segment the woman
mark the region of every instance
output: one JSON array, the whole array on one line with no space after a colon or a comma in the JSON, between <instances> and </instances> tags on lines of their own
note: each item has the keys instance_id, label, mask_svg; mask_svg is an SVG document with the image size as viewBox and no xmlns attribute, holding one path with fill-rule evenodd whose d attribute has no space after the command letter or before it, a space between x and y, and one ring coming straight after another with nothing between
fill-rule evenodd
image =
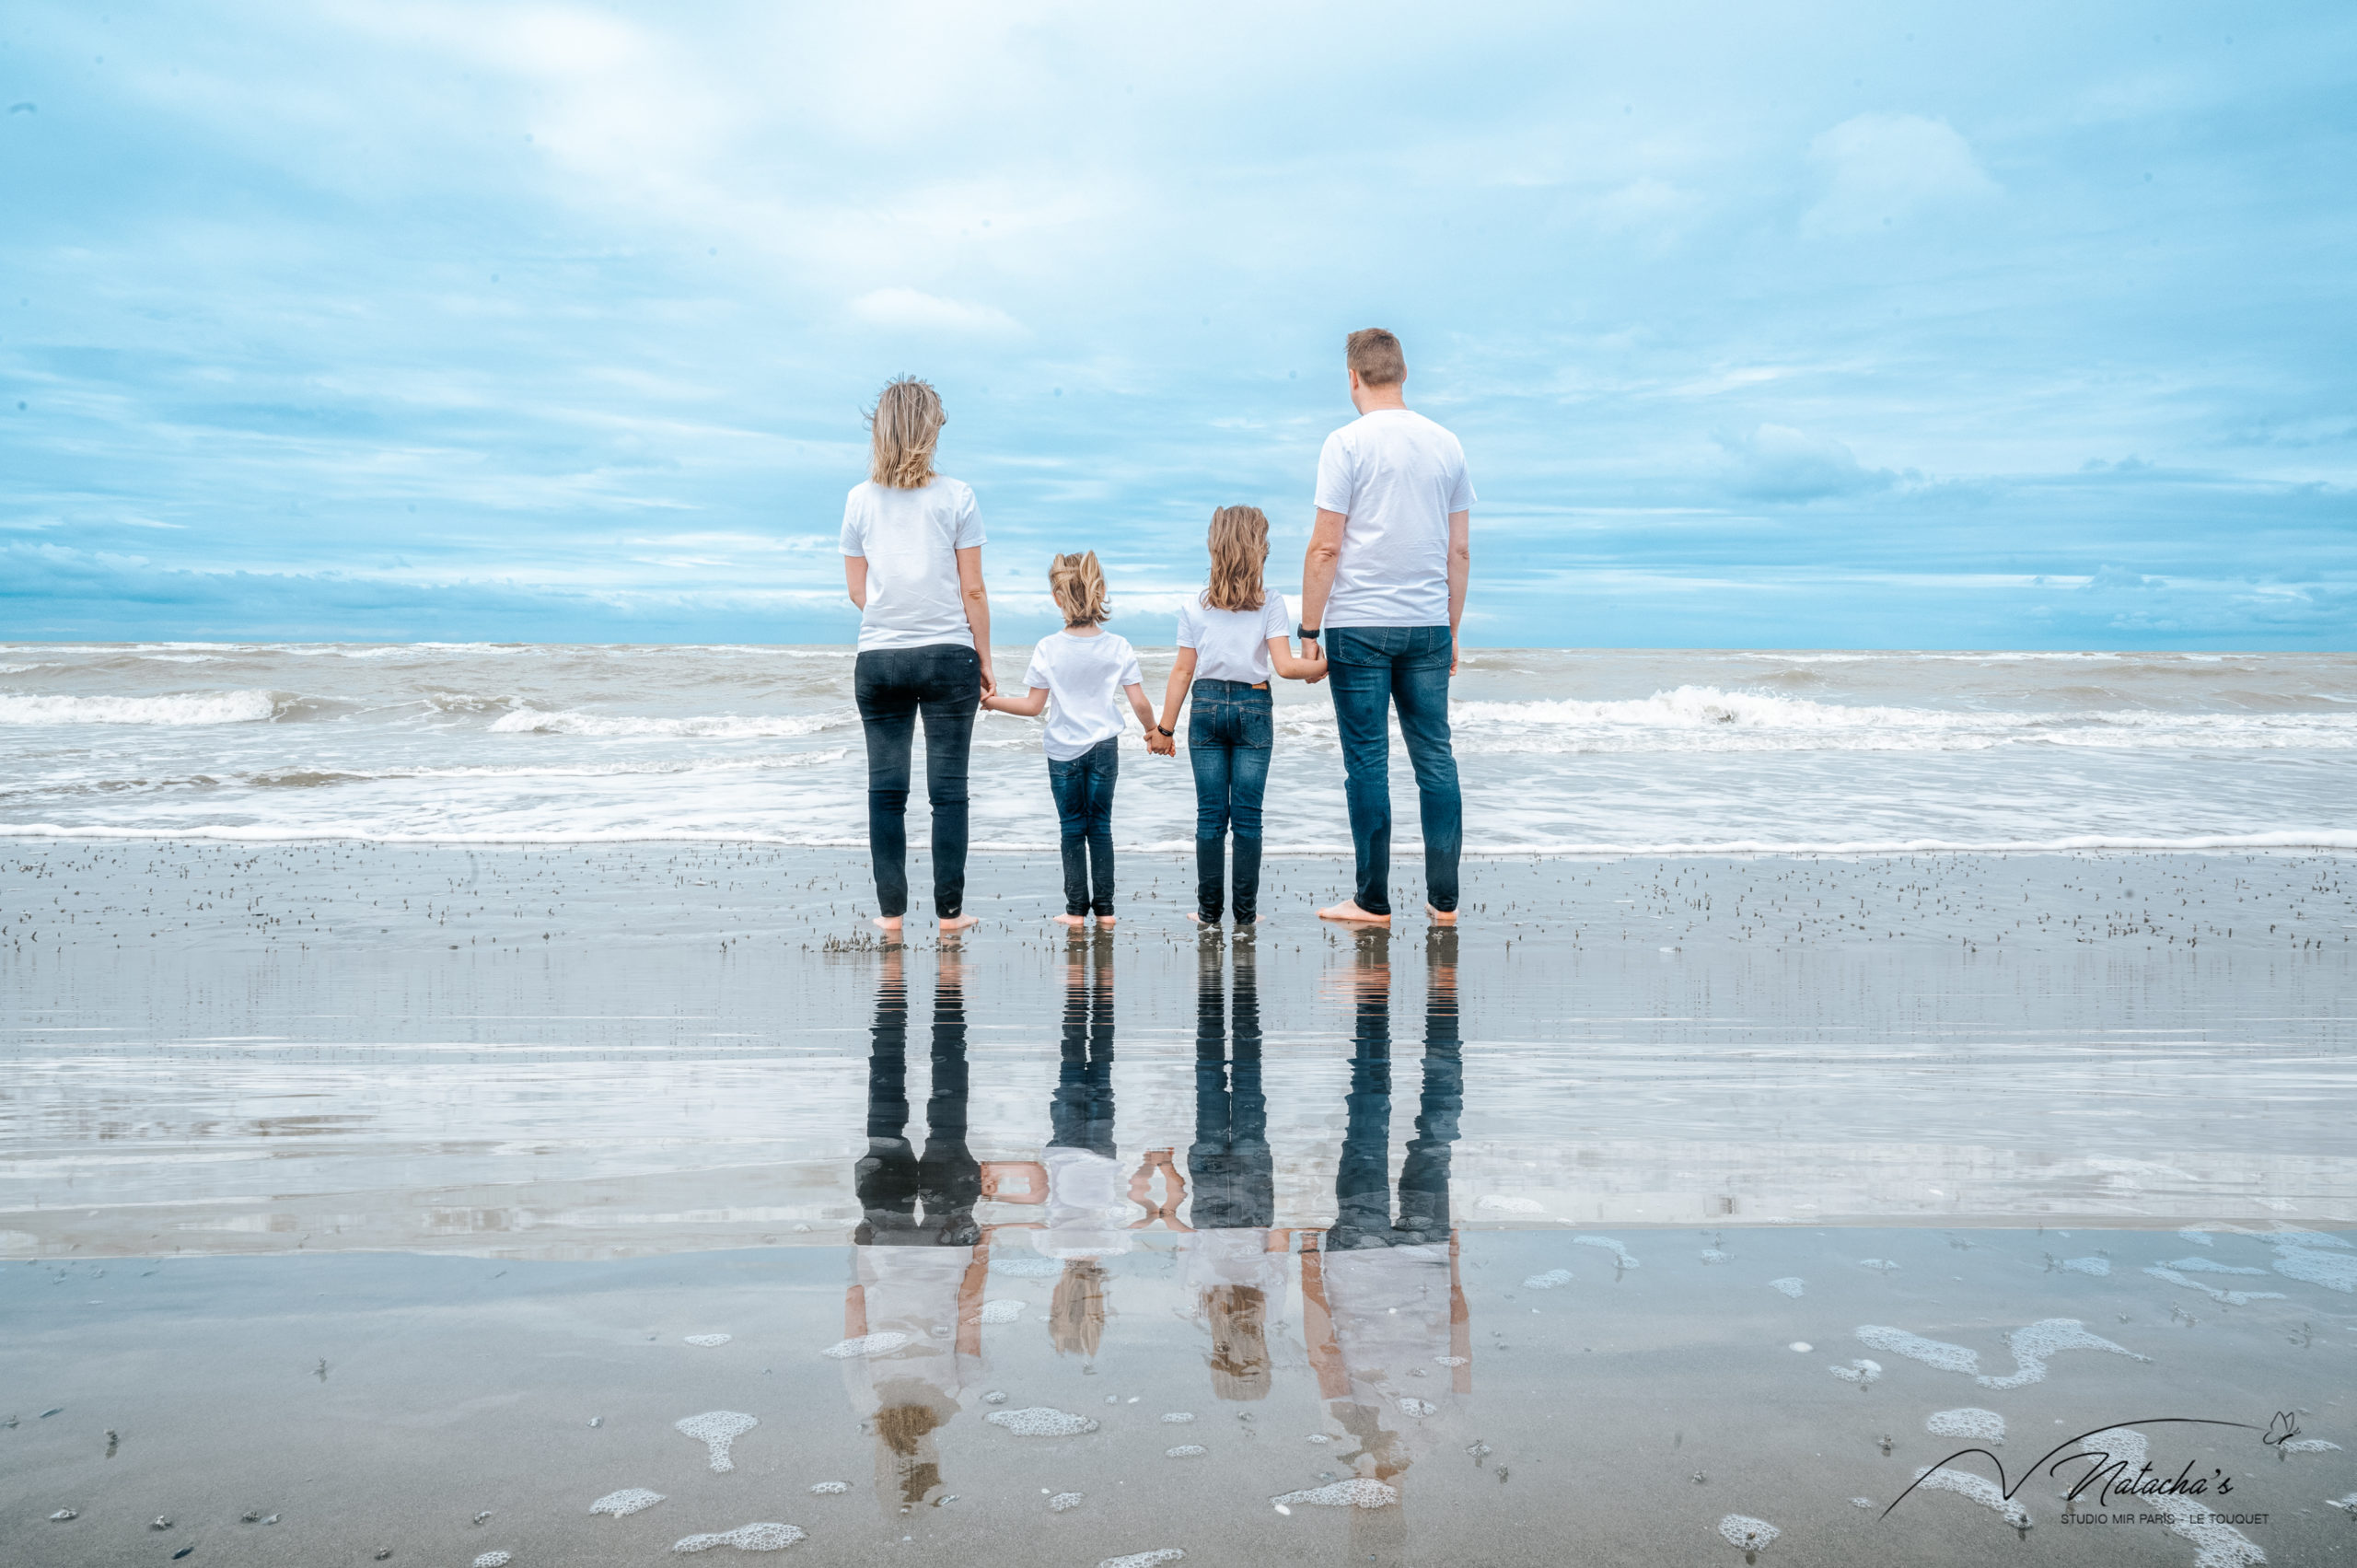
<instances>
[{"instance_id":1,"label":"woman","mask_svg":"<svg viewBox=\"0 0 2357 1568\"><path fill-rule=\"evenodd\" d=\"M865 729L868 762L871 855L881 912L873 923L890 935L900 933L908 901L905 814L915 723L921 713L925 728L935 911L943 934L976 923L962 909L968 835L968 767L972 729L981 698L996 692L989 655L989 609L980 562L984 535L973 493L968 485L935 472L932 459L945 415L935 388L906 376L887 384L871 416L871 478L849 492L841 538L849 596L863 610L855 669L855 698Z\"/></svg>"}]
</instances>

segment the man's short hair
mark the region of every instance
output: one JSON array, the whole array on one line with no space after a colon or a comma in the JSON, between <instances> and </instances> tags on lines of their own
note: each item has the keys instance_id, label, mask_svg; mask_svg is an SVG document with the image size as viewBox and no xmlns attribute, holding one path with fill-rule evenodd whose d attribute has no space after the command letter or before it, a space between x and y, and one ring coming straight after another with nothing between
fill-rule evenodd
<instances>
[{"instance_id":1,"label":"man's short hair","mask_svg":"<svg viewBox=\"0 0 2357 1568\"><path fill-rule=\"evenodd\" d=\"M1403 384L1407 372L1403 352L1398 337L1386 329L1371 328L1350 332L1347 342L1346 362L1364 386L1377 387Z\"/></svg>"}]
</instances>

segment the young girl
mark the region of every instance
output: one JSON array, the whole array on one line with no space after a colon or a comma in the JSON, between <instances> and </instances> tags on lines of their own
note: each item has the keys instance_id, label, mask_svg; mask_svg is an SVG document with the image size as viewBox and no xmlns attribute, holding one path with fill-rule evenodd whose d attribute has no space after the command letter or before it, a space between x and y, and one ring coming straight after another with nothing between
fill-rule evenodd
<instances>
[{"instance_id":1,"label":"young girl","mask_svg":"<svg viewBox=\"0 0 2357 1568\"><path fill-rule=\"evenodd\" d=\"M1315 683L1327 674L1323 655L1294 656L1290 622L1283 599L1265 592L1261 575L1269 549L1267 518L1258 507L1230 506L1215 511L1208 531L1211 568L1207 589L1178 611L1177 659L1167 689L1163 718L1148 738L1150 748L1165 754L1174 751L1177 714L1191 690L1194 706L1189 735L1189 755L1197 792L1198 912L1190 917L1208 926L1222 919L1226 835L1234 828L1233 915L1239 928L1256 923L1261 835L1261 806L1272 744L1271 674Z\"/></svg>"},{"instance_id":2,"label":"young girl","mask_svg":"<svg viewBox=\"0 0 2357 1568\"><path fill-rule=\"evenodd\" d=\"M1051 592L1065 619L1065 629L1039 642L1025 678L1026 697L987 696L981 704L989 710L1029 717L1049 711L1044 740L1052 793L1060 819L1066 912L1056 919L1069 927L1081 928L1093 912L1099 929L1113 927L1113 854L1109 818L1117 776L1122 695L1149 733L1155 726L1135 654L1126 639L1101 630L1109 610L1106 583L1097 557L1091 552L1056 556L1050 571Z\"/></svg>"}]
</instances>

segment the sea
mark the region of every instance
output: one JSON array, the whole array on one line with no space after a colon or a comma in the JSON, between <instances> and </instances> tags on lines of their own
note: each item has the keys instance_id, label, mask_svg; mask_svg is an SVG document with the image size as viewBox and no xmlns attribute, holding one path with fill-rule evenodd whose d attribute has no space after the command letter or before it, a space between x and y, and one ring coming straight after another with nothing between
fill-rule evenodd
<instances>
[{"instance_id":1,"label":"sea","mask_svg":"<svg viewBox=\"0 0 2357 1568\"><path fill-rule=\"evenodd\" d=\"M1451 703L1470 853L1508 854L1815 853L2357 847L2357 655L1481 650L1466 655ZM704 841L852 847L865 842L865 749L851 691L854 653L841 646L0 643L0 836L422 842ZM1263 842L1273 854L1342 852L1349 841L1332 710L1325 690L1282 682ZM1057 837L1037 721L981 714L972 750L972 835L980 849L1038 850ZM1186 759L1155 759L1139 743L1123 752L1116 841L1134 849L1190 843L1195 804ZM1403 752L1394 749L1392 780L1403 845L1417 841L1415 791ZM1140 650L1158 703L1168 652ZM995 665L1019 672L1025 653L1008 648Z\"/></svg>"}]
</instances>

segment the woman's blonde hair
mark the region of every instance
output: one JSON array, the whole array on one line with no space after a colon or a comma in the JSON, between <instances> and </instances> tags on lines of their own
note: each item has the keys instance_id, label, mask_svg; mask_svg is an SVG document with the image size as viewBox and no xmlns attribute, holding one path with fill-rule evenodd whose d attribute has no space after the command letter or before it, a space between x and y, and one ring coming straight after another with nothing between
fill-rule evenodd
<instances>
[{"instance_id":1,"label":"woman's blonde hair","mask_svg":"<svg viewBox=\"0 0 2357 1568\"><path fill-rule=\"evenodd\" d=\"M1059 1354L1077 1353L1093 1358L1100 1342L1105 1318L1105 1270L1093 1259L1067 1260L1052 1293L1049 1322L1051 1344Z\"/></svg>"},{"instance_id":2,"label":"woman's blonde hair","mask_svg":"<svg viewBox=\"0 0 2357 1568\"><path fill-rule=\"evenodd\" d=\"M1266 1297L1260 1286L1221 1283L1203 1293L1212 1335L1212 1351L1206 1361L1215 1396L1223 1400L1242 1401L1266 1399L1271 1384L1271 1370L1265 1335Z\"/></svg>"},{"instance_id":3,"label":"woman's blonde hair","mask_svg":"<svg viewBox=\"0 0 2357 1568\"><path fill-rule=\"evenodd\" d=\"M1215 510L1208 531L1211 569L1205 603L1211 608L1227 610L1256 610L1266 601L1261 577L1269 550L1268 519L1258 507L1227 506Z\"/></svg>"},{"instance_id":4,"label":"woman's blonde hair","mask_svg":"<svg viewBox=\"0 0 2357 1568\"><path fill-rule=\"evenodd\" d=\"M1049 575L1051 594L1069 626L1096 625L1109 618L1110 610L1107 586L1098 560L1092 551L1075 554L1059 554L1054 558Z\"/></svg>"},{"instance_id":5,"label":"woman's blonde hair","mask_svg":"<svg viewBox=\"0 0 2357 1568\"><path fill-rule=\"evenodd\" d=\"M867 417L871 433L871 482L888 487L909 489L923 487L935 477L932 463L938 435L946 419L940 398L932 385L911 375L888 381Z\"/></svg>"}]
</instances>

